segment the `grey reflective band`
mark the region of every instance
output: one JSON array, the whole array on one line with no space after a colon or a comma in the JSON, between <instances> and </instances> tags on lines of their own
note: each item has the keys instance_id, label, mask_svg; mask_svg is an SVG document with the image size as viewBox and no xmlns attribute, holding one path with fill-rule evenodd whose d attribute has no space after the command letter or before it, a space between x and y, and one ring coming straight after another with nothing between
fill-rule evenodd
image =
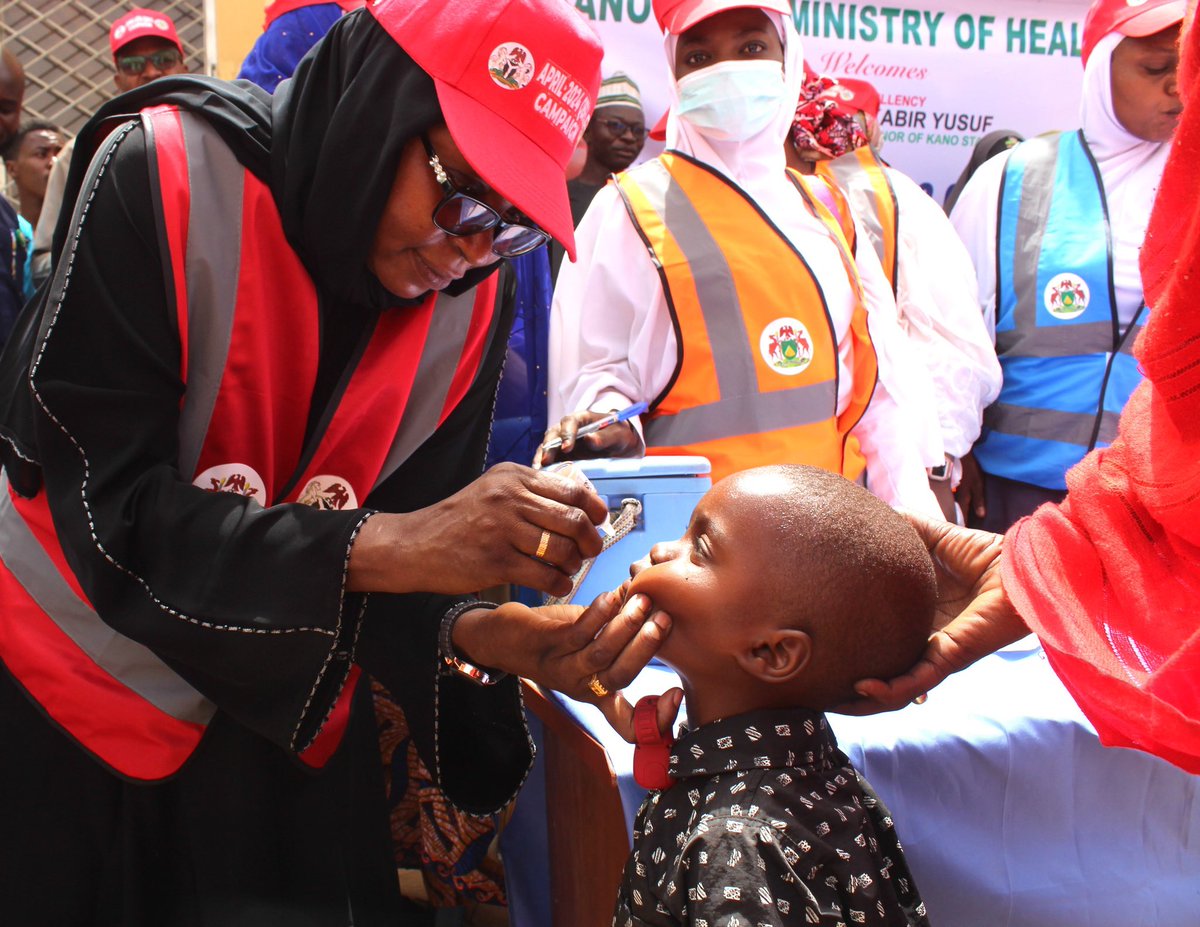
<instances>
[{"instance_id":1,"label":"grey reflective band","mask_svg":"<svg viewBox=\"0 0 1200 927\"><path fill-rule=\"evenodd\" d=\"M635 181L678 245L691 272L714 363L720 401L686 409L674 415L655 416L644 421L647 446L657 447L680 446L813 424L830 418L836 409L836 381L760 393L757 370L743 312L726 256L682 187L676 183L663 163L651 160L638 169Z\"/></svg>"},{"instance_id":2,"label":"grey reflective band","mask_svg":"<svg viewBox=\"0 0 1200 927\"><path fill-rule=\"evenodd\" d=\"M1113 326L1111 320L1062 326L1039 326L1037 320L1042 295L1038 290L1038 274L1044 237L1056 188L1059 147L1069 135L1061 133L1052 137L1036 137L1023 143L1031 151L1024 168L1012 259L1011 275L1015 301L1012 330L996 332L997 351L1002 354L1029 357L1044 357L1108 353L1113 350Z\"/></svg>"},{"instance_id":3,"label":"grey reflective band","mask_svg":"<svg viewBox=\"0 0 1200 927\"><path fill-rule=\"evenodd\" d=\"M387 480L437 428L470 331L478 289L456 296L440 294L433 309L428 333L413 381L413 386L397 433L375 483L375 488ZM496 330L500 313L494 310L483 350L485 355Z\"/></svg>"},{"instance_id":4,"label":"grey reflective band","mask_svg":"<svg viewBox=\"0 0 1200 927\"><path fill-rule=\"evenodd\" d=\"M665 165L656 160L646 163L636 174L637 184L682 251L694 280L697 298L707 330L720 396L757 392L757 376L754 359L745 348L749 340L732 273L724 253L713 237L704 221L679 184L675 183Z\"/></svg>"},{"instance_id":5,"label":"grey reflective band","mask_svg":"<svg viewBox=\"0 0 1200 927\"><path fill-rule=\"evenodd\" d=\"M868 169L859 162L855 154L851 152L829 162L829 167L848 201L855 218L863 228L882 265L886 254L884 242L885 231L876 201L877 194ZM890 181L883 174L893 201L893 212L895 200ZM894 293L898 282L892 279L891 283ZM896 276L896 268L892 268L891 273ZM893 221L898 225L898 214ZM884 267L885 274L889 273L889 268Z\"/></svg>"},{"instance_id":6,"label":"grey reflective band","mask_svg":"<svg viewBox=\"0 0 1200 927\"><path fill-rule=\"evenodd\" d=\"M1085 448L1091 447L1097 419L1096 413L1073 413L1040 408L1031 408L998 402L988 407L984 414L984 427L1008 434L1048 441L1056 441L1075 445ZM1116 434L1119 413L1106 411L1101 414L1100 441L1109 443Z\"/></svg>"},{"instance_id":7,"label":"grey reflective band","mask_svg":"<svg viewBox=\"0 0 1200 927\"><path fill-rule=\"evenodd\" d=\"M79 598L61 574L16 509L9 494L7 475L0 475L0 557L13 576L46 614L83 652L121 684L173 718L200 725L207 724L215 712L215 705L190 686L146 647L120 634L105 623L93 609Z\"/></svg>"},{"instance_id":8,"label":"grey reflective band","mask_svg":"<svg viewBox=\"0 0 1200 927\"><path fill-rule=\"evenodd\" d=\"M759 434L821 422L833 417L837 399L835 380L828 381L784 390L743 395L685 409L674 415L655 416L645 422L646 445L656 447L684 446L731 437Z\"/></svg>"},{"instance_id":9,"label":"grey reflective band","mask_svg":"<svg viewBox=\"0 0 1200 927\"><path fill-rule=\"evenodd\" d=\"M1054 326L1043 326L1032 331L1018 327L1012 330L995 332L997 353L1023 357L1059 357L1089 354L1103 354L1112 352L1113 329L1111 321ZM1133 341L1139 329L1135 328L1122 346L1124 353L1131 353Z\"/></svg>"},{"instance_id":10,"label":"grey reflective band","mask_svg":"<svg viewBox=\"0 0 1200 927\"><path fill-rule=\"evenodd\" d=\"M232 336L240 265L244 175L245 169L210 124L192 114L180 112L188 158L189 189L210 191L201 196L190 196L185 270L188 305L188 355L186 392L180 415L178 467L183 478L190 481L195 473L225 371Z\"/></svg>"}]
</instances>

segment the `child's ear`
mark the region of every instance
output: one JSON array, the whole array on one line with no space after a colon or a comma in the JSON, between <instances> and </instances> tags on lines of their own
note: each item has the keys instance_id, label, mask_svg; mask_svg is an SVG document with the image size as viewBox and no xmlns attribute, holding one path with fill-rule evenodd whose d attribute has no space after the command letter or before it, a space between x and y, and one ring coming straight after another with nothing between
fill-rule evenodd
<instances>
[{"instance_id":1,"label":"child's ear","mask_svg":"<svg viewBox=\"0 0 1200 927\"><path fill-rule=\"evenodd\" d=\"M747 673L766 682L775 683L787 681L804 671L808 665L812 654L812 640L806 632L789 629L779 629L771 632L767 637L756 642L739 655L739 663Z\"/></svg>"}]
</instances>

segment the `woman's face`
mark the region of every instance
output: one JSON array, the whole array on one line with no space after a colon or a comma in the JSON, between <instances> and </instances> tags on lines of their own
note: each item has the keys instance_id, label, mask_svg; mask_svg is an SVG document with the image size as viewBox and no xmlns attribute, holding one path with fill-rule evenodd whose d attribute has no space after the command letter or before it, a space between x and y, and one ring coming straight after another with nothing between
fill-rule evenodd
<instances>
[{"instance_id":1,"label":"woman's face","mask_svg":"<svg viewBox=\"0 0 1200 927\"><path fill-rule=\"evenodd\" d=\"M1111 79L1114 113L1127 131L1146 141L1163 142L1171 137L1177 125L1182 107L1177 91L1178 42L1180 27L1176 25L1156 34L1141 38L1127 37L1116 46L1112 56Z\"/></svg>"},{"instance_id":2,"label":"woman's face","mask_svg":"<svg viewBox=\"0 0 1200 927\"><path fill-rule=\"evenodd\" d=\"M445 194L425 153L421 140L417 138L410 141L402 153L396 175L368 257L368 267L388 291L401 298L414 298L432 290L441 290L473 269L493 263L500 259L491 251L493 230L462 237L450 236L435 225L431 216ZM426 135L453 185L489 204L503 216L513 209L512 205L489 188L467 163L444 125L430 130Z\"/></svg>"},{"instance_id":3,"label":"woman's face","mask_svg":"<svg viewBox=\"0 0 1200 927\"><path fill-rule=\"evenodd\" d=\"M723 61L740 60L767 60L784 61L784 53L780 36L765 12L756 8L736 8L716 14L701 21L680 35L676 46L674 71L676 79Z\"/></svg>"}]
</instances>

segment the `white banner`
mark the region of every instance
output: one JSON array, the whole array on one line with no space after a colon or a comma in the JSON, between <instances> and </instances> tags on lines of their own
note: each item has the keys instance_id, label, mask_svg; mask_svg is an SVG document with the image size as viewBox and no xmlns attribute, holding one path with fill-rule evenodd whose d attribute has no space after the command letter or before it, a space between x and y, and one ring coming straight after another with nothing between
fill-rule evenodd
<instances>
[{"instance_id":1,"label":"white banner","mask_svg":"<svg viewBox=\"0 0 1200 927\"><path fill-rule=\"evenodd\" d=\"M985 0L973 3L921 0L902 6L793 0L793 18L810 66L819 73L867 80L880 91L884 158L924 186L940 203L968 160L976 140L992 131L1009 128L1027 137L1051 130L1077 127L1081 76L1082 21L1089 4L1086 0ZM666 110L668 73L662 40L648 0L575 0L576 7L591 21L605 43L604 74L624 70L640 85L649 126ZM647 156L658 150L649 142Z\"/></svg>"}]
</instances>

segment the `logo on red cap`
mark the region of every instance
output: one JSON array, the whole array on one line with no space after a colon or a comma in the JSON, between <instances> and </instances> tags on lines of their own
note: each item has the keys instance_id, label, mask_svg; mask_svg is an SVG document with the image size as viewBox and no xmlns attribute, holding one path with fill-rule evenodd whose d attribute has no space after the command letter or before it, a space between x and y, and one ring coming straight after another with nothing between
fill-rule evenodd
<instances>
[{"instance_id":1,"label":"logo on red cap","mask_svg":"<svg viewBox=\"0 0 1200 927\"><path fill-rule=\"evenodd\" d=\"M488 70L494 82L504 89L517 90L524 88L531 81L535 68L535 63L532 55L526 47L518 43L505 43L494 48L489 57Z\"/></svg>"}]
</instances>

